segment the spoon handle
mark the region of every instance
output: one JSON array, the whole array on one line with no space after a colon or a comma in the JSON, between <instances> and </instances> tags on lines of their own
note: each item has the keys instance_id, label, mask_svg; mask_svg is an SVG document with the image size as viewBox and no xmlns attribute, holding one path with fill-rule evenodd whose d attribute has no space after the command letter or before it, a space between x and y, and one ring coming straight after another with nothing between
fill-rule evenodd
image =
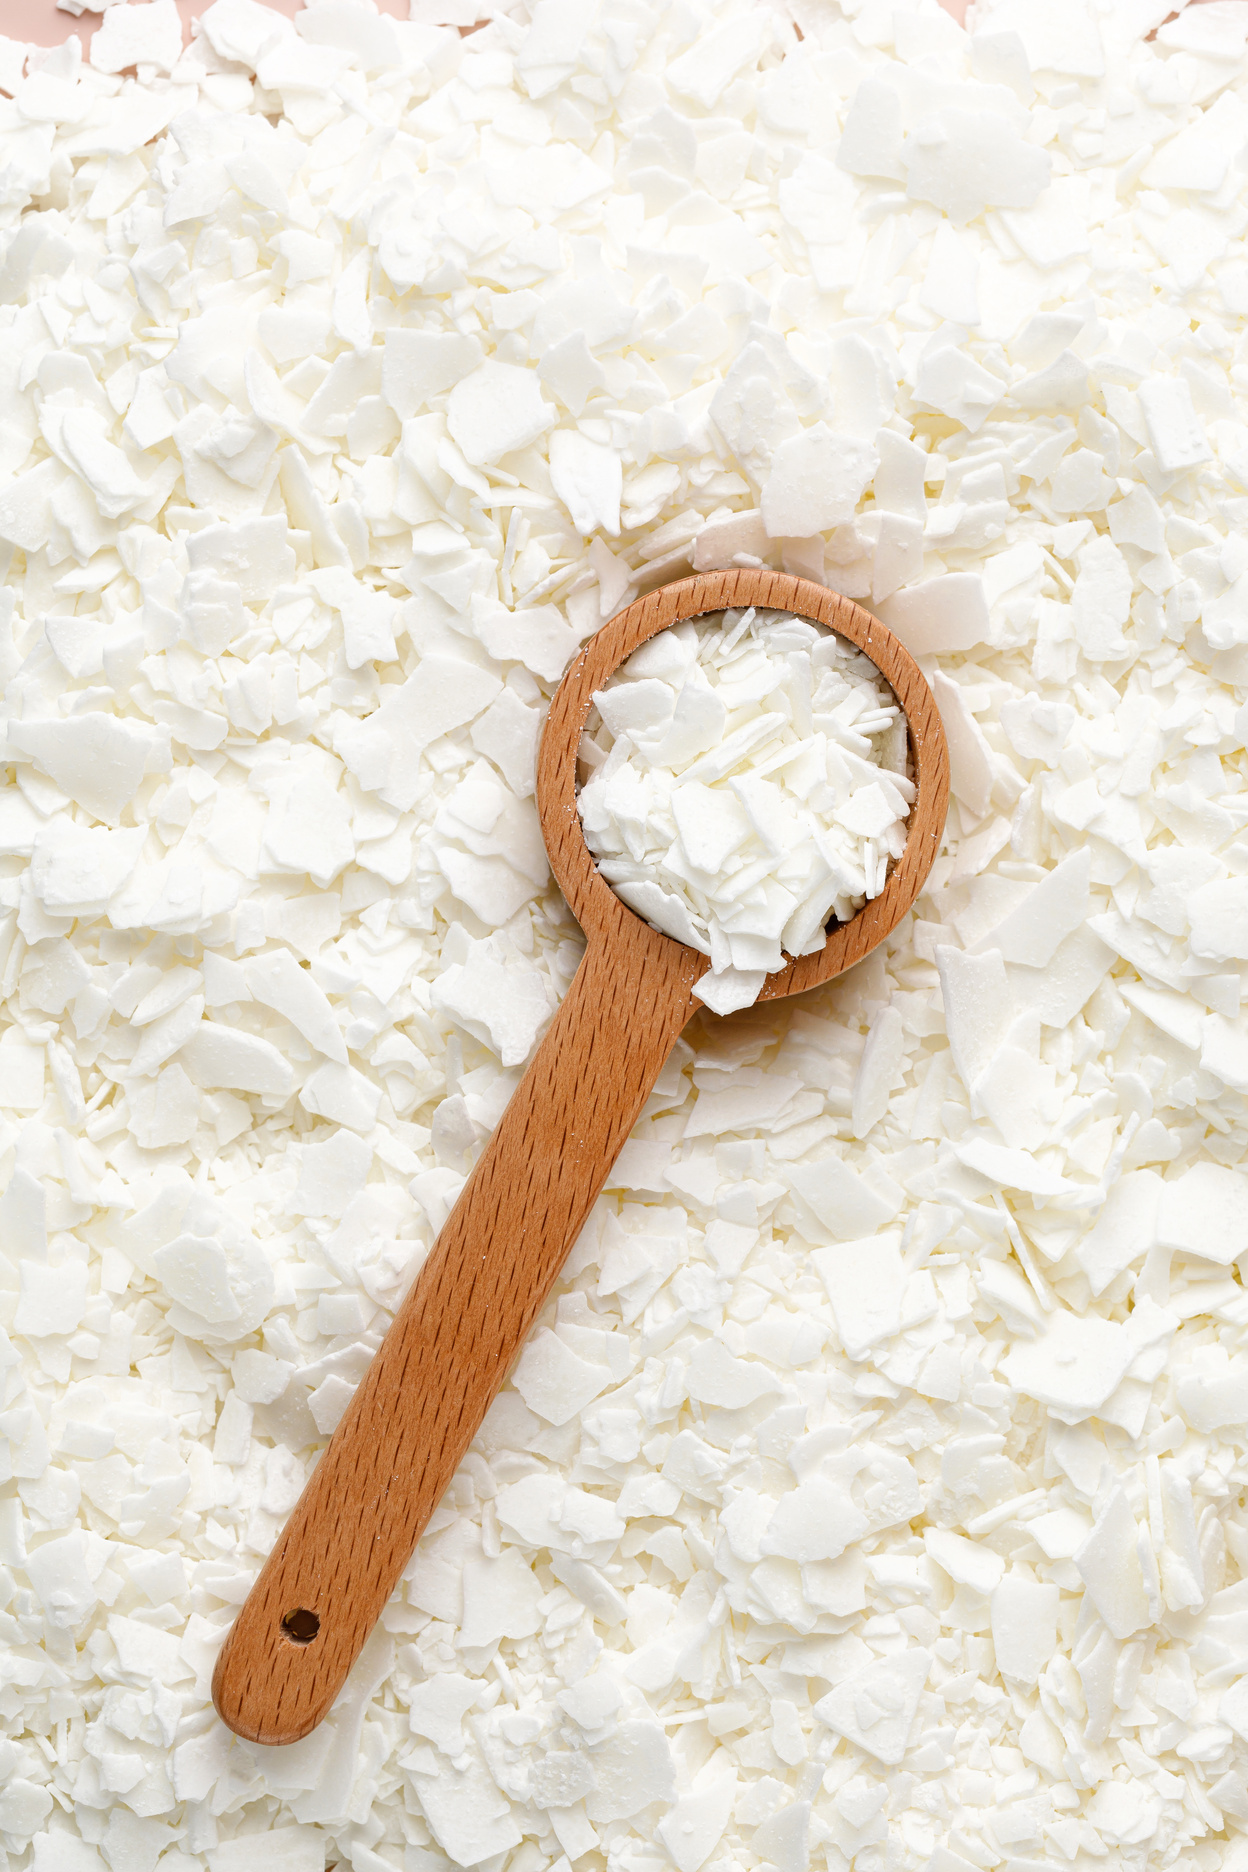
<instances>
[{"instance_id":1,"label":"spoon handle","mask_svg":"<svg viewBox=\"0 0 1248 1872\"><path fill-rule=\"evenodd\" d=\"M216 1664L212 1698L225 1725L250 1740L273 1745L297 1741L325 1717L545 1301L693 1006L691 990L701 959L634 920L626 951L592 942L567 995L238 1616Z\"/></svg>"}]
</instances>

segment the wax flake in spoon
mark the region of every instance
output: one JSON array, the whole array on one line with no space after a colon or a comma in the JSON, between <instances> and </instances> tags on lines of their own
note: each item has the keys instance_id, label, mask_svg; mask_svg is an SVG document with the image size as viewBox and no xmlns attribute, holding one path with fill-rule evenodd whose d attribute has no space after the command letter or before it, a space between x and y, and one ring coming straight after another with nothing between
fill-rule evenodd
<instances>
[{"instance_id":1,"label":"wax flake in spoon","mask_svg":"<svg viewBox=\"0 0 1248 1872\"><path fill-rule=\"evenodd\" d=\"M754 1003L769 974L823 946L829 921L845 921L883 889L890 861L901 856L915 787L907 776L906 722L893 692L872 661L834 633L793 615L752 609L685 621L642 645L594 697L598 718L583 739L580 808L587 843L616 893L649 924L711 957L712 969L698 984L698 997L719 1014Z\"/></svg>"}]
</instances>

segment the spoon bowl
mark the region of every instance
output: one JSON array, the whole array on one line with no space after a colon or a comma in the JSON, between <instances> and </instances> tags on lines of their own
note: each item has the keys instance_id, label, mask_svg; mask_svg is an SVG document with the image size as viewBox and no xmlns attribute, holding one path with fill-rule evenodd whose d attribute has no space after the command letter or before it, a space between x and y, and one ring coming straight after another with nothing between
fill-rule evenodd
<instances>
[{"instance_id":1,"label":"spoon bowl","mask_svg":"<svg viewBox=\"0 0 1248 1872\"><path fill-rule=\"evenodd\" d=\"M900 640L869 612L839 594L813 582L763 569L735 569L694 577L664 586L626 608L596 633L563 678L552 701L540 748L537 776L537 802L545 844L556 881L589 942L627 945L638 925L679 953L694 982L710 967L709 959L651 928L624 904L602 877L584 839L577 802L576 769L578 749L595 694L639 646L672 625L706 613L748 606L793 613L835 631L866 654L889 682L906 716L916 785L903 856L891 867L884 890L846 923L833 926L821 951L793 960L766 980L758 1000L773 1000L819 986L866 956L899 923L919 894L938 852L948 805L948 753L942 724L930 686Z\"/></svg>"},{"instance_id":2,"label":"spoon bowl","mask_svg":"<svg viewBox=\"0 0 1248 1872\"><path fill-rule=\"evenodd\" d=\"M899 641L869 613L823 586L759 568L710 573L661 588L621 612L593 637L564 677L551 704L539 754L537 804L552 871L587 938L584 959L536 1054L459 1197L225 1641L212 1682L221 1720L248 1740L274 1745L300 1740L327 1714L545 1301L682 1028L701 1005L694 991L709 959L652 928L622 902L598 873L584 839L576 798L577 752L595 692L641 643L683 618L750 605L791 612L835 630L865 652L887 678L906 715L916 786L905 846L880 895L829 935L822 951L792 961L766 981L759 999L771 1000L825 983L867 955L909 911L936 857L947 807L949 758L937 708L923 675Z\"/></svg>"}]
</instances>

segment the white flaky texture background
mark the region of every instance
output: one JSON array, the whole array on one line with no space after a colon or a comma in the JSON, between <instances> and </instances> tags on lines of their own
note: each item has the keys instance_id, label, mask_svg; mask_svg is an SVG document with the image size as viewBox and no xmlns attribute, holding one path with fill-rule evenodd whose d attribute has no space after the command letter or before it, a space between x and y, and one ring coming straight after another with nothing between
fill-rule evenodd
<instances>
[{"instance_id":1,"label":"white flaky texture background","mask_svg":"<svg viewBox=\"0 0 1248 1872\"><path fill-rule=\"evenodd\" d=\"M292 26L250 0L218 0L183 54L171 0L109 10L87 66L0 40L0 552L7 561L0 881L0 1865L14 1872L430 1872L482 1864L494 1872L1031 1872L1031 1867L1242 1868L1248 1855L1247 1178L1248 764L1247 8L1230 0L1169 15L1169 0L999 0L962 32L929 0L801 0L794 17L729 0L510 0L471 37L472 0L394 23L359 0L315 0ZM207 1696L217 1646L579 961L580 937L549 880L532 799L534 747L546 700L578 644L629 598L691 568L762 561L819 579L875 607L924 661L950 734L956 800L930 889L883 952L805 1001L694 1024L664 1074L556 1293L329 1722L293 1749L250 1748L218 1725Z\"/></svg>"}]
</instances>

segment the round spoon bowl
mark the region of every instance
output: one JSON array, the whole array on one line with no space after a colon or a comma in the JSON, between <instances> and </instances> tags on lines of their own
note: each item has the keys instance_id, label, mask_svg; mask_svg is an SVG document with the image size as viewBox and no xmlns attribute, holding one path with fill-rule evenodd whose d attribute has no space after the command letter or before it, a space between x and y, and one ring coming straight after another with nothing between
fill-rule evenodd
<instances>
[{"instance_id":1,"label":"round spoon bowl","mask_svg":"<svg viewBox=\"0 0 1248 1872\"><path fill-rule=\"evenodd\" d=\"M618 897L600 873L585 840L578 807L576 774L579 747L595 694L639 646L676 623L705 614L751 606L791 613L816 623L849 640L873 662L890 685L906 717L916 789L903 854L890 868L884 890L845 923L832 926L821 951L793 959L767 979L757 999L772 1000L813 988L837 976L872 951L904 917L921 891L938 851L948 808L949 774L947 743L931 688L906 648L879 620L852 601L814 582L764 569L742 568L701 575L663 586L622 611L594 635L560 683L546 720L537 767L537 804L544 840L556 880L587 938L618 948L640 942L639 929L684 958L695 982L710 967L709 959L646 923Z\"/></svg>"}]
</instances>

